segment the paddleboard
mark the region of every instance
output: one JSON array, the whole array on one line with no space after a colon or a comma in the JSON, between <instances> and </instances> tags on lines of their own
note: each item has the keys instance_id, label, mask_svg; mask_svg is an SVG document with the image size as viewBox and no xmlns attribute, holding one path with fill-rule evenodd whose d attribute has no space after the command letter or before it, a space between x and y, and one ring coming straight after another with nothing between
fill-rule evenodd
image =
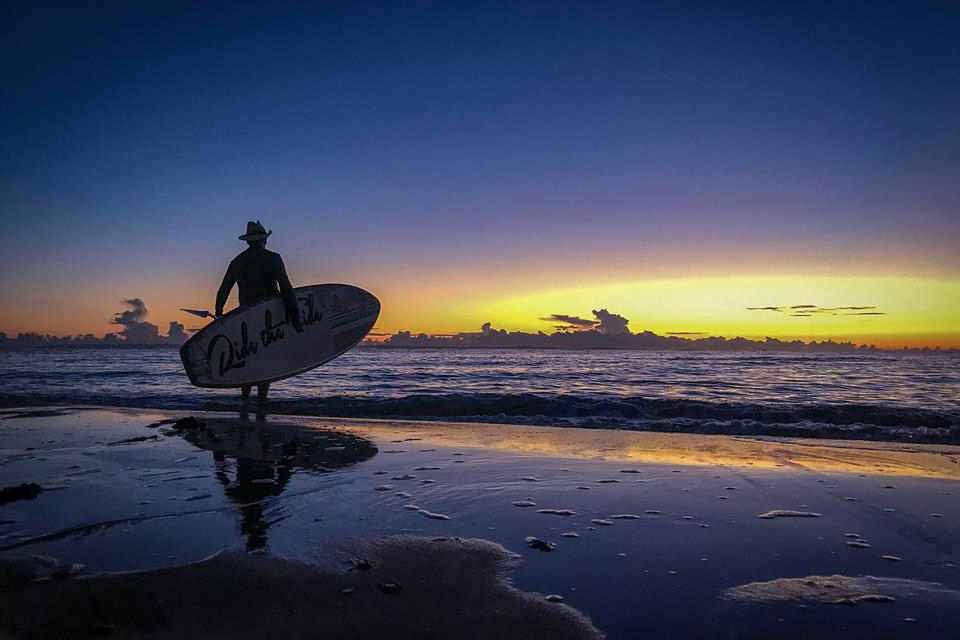
<instances>
[{"instance_id":1,"label":"paddleboard","mask_svg":"<svg viewBox=\"0 0 960 640\"><path fill-rule=\"evenodd\" d=\"M380 311L380 302L375 296L357 287L340 284L323 284L294 288L304 331L298 333L287 320L282 299L276 297L230 311L199 330L180 348L181 359L191 383L200 387L228 388L275 381L299 374L321 365L339 356L360 342L374 326Z\"/></svg>"}]
</instances>

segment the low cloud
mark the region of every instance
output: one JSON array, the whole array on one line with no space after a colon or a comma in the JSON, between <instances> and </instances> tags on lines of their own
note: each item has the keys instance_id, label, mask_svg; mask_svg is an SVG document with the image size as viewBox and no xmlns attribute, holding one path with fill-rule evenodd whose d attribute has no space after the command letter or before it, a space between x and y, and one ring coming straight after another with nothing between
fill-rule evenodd
<instances>
[{"instance_id":1,"label":"low cloud","mask_svg":"<svg viewBox=\"0 0 960 640\"><path fill-rule=\"evenodd\" d=\"M628 324L629 320L623 316L610 312L604 308L597 310L592 310L595 319L589 319L567 314L552 314L538 318L543 321L555 323L554 328L558 331L564 332L592 330L611 335L629 334Z\"/></svg>"},{"instance_id":2,"label":"low cloud","mask_svg":"<svg viewBox=\"0 0 960 640\"><path fill-rule=\"evenodd\" d=\"M874 345L857 345L851 342L784 340L768 337L760 341L741 337L727 338L694 331L674 331L659 335L650 331L631 332L628 328L629 320L604 308L592 311L596 319L592 320L566 314L552 314L539 319L556 323L554 333L513 331L495 328L490 322L484 323L479 331L442 334L415 333L404 329L383 340L367 340L365 344L408 347L461 348L553 348L576 349L609 348L647 350L664 350L775 351L847 353L878 350ZM780 312L787 311L792 316L809 318L813 312L845 310L858 314L883 315L877 311L859 311L854 307L827 309L814 306L796 305L796 309L790 306L774 307L758 307L753 309ZM875 307L859 307L863 309L875 309Z\"/></svg>"},{"instance_id":3,"label":"low cloud","mask_svg":"<svg viewBox=\"0 0 960 640\"><path fill-rule=\"evenodd\" d=\"M600 324L599 320L592 320L564 314L552 314L546 317L542 317L539 319L549 322L564 323L563 328L579 328L584 327L589 328L594 326Z\"/></svg>"},{"instance_id":4,"label":"low cloud","mask_svg":"<svg viewBox=\"0 0 960 640\"><path fill-rule=\"evenodd\" d=\"M851 306L829 307L821 307L817 305L805 304L798 305L778 306L746 307L747 310L754 311L771 311L781 313L788 313L792 317L811 317L815 314L840 315L869 315L873 316L886 315L886 312L872 311L878 308L875 306Z\"/></svg>"},{"instance_id":5,"label":"low cloud","mask_svg":"<svg viewBox=\"0 0 960 640\"><path fill-rule=\"evenodd\" d=\"M167 334L165 341L178 343L185 342L189 337L185 330L184 324L174 321L170 321Z\"/></svg>"},{"instance_id":6,"label":"low cloud","mask_svg":"<svg viewBox=\"0 0 960 640\"><path fill-rule=\"evenodd\" d=\"M13 339L0 332L0 346L15 347L67 346L132 345L179 345L186 341L193 330L187 330L181 322L170 321L166 335L160 334L158 326L145 320L149 312L144 301L139 297L123 299L122 303L126 308L115 313L108 323L122 327L118 332L106 333L102 338L91 334L72 336L54 336L32 332L20 333Z\"/></svg>"},{"instance_id":7,"label":"low cloud","mask_svg":"<svg viewBox=\"0 0 960 640\"><path fill-rule=\"evenodd\" d=\"M593 310L592 312L599 322L598 328L600 332L611 335L629 334L630 332L627 326L629 320L622 316L608 311L604 308L599 310Z\"/></svg>"},{"instance_id":8,"label":"low cloud","mask_svg":"<svg viewBox=\"0 0 960 640\"><path fill-rule=\"evenodd\" d=\"M159 334L159 329L157 325L144 321L149 312L141 298L129 298L122 302L130 308L116 313L110 323L124 327L119 333L129 344L156 344L162 342L163 338Z\"/></svg>"},{"instance_id":9,"label":"low cloud","mask_svg":"<svg viewBox=\"0 0 960 640\"><path fill-rule=\"evenodd\" d=\"M123 327L119 334L127 344L140 344L144 345L161 344L179 344L186 341L189 337L188 333L182 323L175 321L169 323L166 335L160 335L158 326L145 320L149 312L143 300L139 298L129 298L123 300L123 304L127 305L128 309L116 313L110 322Z\"/></svg>"},{"instance_id":10,"label":"low cloud","mask_svg":"<svg viewBox=\"0 0 960 640\"><path fill-rule=\"evenodd\" d=\"M479 332L463 332L452 335L418 333L402 330L384 340L368 340L365 344L408 347L471 348L479 347L494 348L614 348L646 350L790 351L831 352L849 353L859 351L873 351L877 347L835 342L831 340L804 342L799 340L785 341L769 337L762 340L752 340L743 338L707 337L700 332L670 332L663 337L647 330L635 334L626 330L627 319L609 312L605 315L599 310L596 315L607 320L613 331L625 330L621 333L611 334L597 329L569 331L559 330L549 335L545 333L511 332L493 327L489 322L484 324ZM575 327L575 325L561 325L561 327Z\"/></svg>"}]
</instances>

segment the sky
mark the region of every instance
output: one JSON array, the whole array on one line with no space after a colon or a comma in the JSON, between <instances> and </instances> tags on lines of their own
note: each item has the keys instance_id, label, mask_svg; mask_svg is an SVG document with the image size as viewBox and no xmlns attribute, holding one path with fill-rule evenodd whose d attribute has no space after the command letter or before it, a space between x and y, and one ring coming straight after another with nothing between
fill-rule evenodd
<instances>
[{"instance_id":1,"label":"sky","mask_svg":"<svg viewBox=\"0 0 960 640\"><path fill-rule=\"evenodd\" d=\"M245 246L237 238L251 218L274 230L268 247L282 254L294 285L333 282L356 284L380 297L383 307L377 331L475 332L484 321L509 330L552 331L552 313L590 318L601 307L630 318L631 330L845 340L889 346L960 346L960 18L960 5L952 2L638 2L48 3L11 1L0 7L0 203L5 239L0 256L0 332L106 333L125 299L141 298L156 325L202 323L177 308L210 309L227 263ZM872 307L871 314L833 313L797 314L758 307Z\"/></svg>"}]
</instances>

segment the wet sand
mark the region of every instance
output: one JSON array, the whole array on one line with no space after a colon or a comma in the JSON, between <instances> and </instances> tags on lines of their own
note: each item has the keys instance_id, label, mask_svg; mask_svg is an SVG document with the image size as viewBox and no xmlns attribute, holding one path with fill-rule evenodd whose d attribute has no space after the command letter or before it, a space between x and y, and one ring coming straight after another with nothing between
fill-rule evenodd
<instances>
[{"instance_id":1,"label":"wet sand","mask_svg":"<svg viewBox=\"0 0 960 640\"><path fill-rule=\"evenodd\" d=\"M573 640L602 637L587 619L569 606L511 588L504 579L517 557L492 542L448 537L391 536L318 551L313 559L326 565L289 561L261 554L226 552L200 562L156 570L49 579L50 564L35 558L8 564L0 580L5 583L0 605L5 631L16 637L77 638L87 636L178 638L413 638L417 637L512 638L544 637Z\"/></svg>"},{"instance_id":2,"label":"wet sand","mask_svg":"<svg viewBox=\"0 0 960 640\"><path fill-rule=\"evenodd\" d=\"M396 637L596 637L597 629L609 637L736 638L925 638L952 633L960 622L958 558L960 554L960 447L816 440L773 439L493 425L192 413L202 424L177 430L172 422L189 414L100 408L42 409L0 411L0 488L39 485L0 506L0 558L3 562L0 633L27 638L26 627L78 631L118 635L145 631L160 637L275 631L281 637L366 635ZM69 605L79 594L98 599L93 617ZM357 568L357 561L372 557L373 568ZM370 627L344 627L359 617ZM58 561L29 560L38 554Z\"/></svg>"}]
</instances>

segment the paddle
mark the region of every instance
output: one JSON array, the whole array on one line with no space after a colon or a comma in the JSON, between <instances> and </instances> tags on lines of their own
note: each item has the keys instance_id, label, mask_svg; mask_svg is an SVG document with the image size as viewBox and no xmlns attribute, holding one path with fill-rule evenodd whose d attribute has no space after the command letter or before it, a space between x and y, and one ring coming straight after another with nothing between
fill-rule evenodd
<instances>
[{"instance_id":1,"label":"paddle","mask_svg":"<svg viewBox=\"0 0 960 640\"><path fill-rule=\"evenodd\" d=\"M211 318L216 317L208 311L204 310L197 310L181 308L180 310L203 318Z\"/></svg>"}]
</instances>

